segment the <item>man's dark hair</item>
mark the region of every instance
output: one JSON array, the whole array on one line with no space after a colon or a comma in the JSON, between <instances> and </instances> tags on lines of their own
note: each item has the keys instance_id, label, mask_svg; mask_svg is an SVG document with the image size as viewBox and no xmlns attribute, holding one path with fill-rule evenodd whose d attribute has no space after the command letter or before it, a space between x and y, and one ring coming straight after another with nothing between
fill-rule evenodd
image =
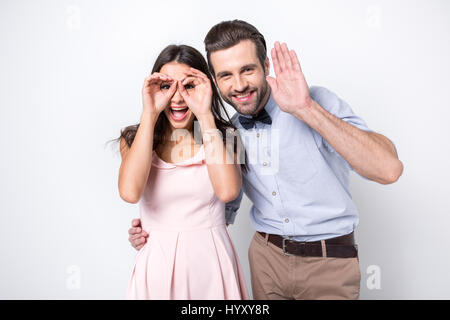
<instances>
[{"instance_id":1,"label":"man's dark hair","mask_svg":"<svg viewBox=\"0 0 450 320\"><path fill-rule=\"evenodd\" d=\"M215 78L215 73L210 60L210 55L212 52L229 48L237 44L243 40L251 40L255 45L258 58L264 70L264 65L267 55L266 43L263 36L253 25L241 20L234 20L232 21L224 21L212 27L206 36L204 41L208 64L211 73Z\"/></svg>"}]
</instances>

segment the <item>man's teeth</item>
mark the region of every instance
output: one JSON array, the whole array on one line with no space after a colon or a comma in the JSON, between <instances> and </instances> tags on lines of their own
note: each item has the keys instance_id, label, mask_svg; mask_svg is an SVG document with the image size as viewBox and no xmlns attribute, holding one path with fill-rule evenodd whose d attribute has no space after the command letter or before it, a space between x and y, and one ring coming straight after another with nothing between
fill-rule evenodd
<instances>
[{"instance_id":1,"label":"man's teeth","mask_svg":"<svg viewBox=\"0 0 450 320\"><path fill-rule=\"evenodd\" d=\"M254 92L255 91L251 91L245 94L234 95L235 98L241 100L245 100L249 99L249 98Z\"/></svg>"}]
</instances>

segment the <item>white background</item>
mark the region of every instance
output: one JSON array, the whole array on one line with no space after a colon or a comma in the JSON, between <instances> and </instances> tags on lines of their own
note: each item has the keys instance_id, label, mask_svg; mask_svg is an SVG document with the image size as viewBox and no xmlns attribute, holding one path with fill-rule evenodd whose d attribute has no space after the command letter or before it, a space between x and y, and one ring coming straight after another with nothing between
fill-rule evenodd
<instances>
[{"instance_id":1,"label":"white background","mask_svg":"<svg viewBox=\"0 0 450 320\"><path fill-rule=\"evenodd\" d=\"M120 160L117 145L105 146L105 142L118 136L121 128L139 122L141 107L140 92L143 80L149 73L157 55L167 44L189 44L204 52L203 39L210 27L221 21L239 18L254 24L265 37L270 48L276 40L287 42L297 52L308 84L324 86L333 91L350 104L353 110L366 121L370 128L387 136L394 142L405 168L403 175L396 184L385 186L364 180L352 173L351 190L360 213L360 223L356 231L361 263L361 299L450 299L450 232L449 159L450 115L450 1L233 1L4 1L0 1L0 148L0 299L120 299L124 296L135 254L129 244L127 230L132 218L139 216L138 207L120 200L117 183ZM249 201L245 198L234 226L230 230L241 260L250 290L247 250L253 232L249 224ZM369 266L379 266L380 287L372 289L367 286Z\"/></svg>"}]
</instances>

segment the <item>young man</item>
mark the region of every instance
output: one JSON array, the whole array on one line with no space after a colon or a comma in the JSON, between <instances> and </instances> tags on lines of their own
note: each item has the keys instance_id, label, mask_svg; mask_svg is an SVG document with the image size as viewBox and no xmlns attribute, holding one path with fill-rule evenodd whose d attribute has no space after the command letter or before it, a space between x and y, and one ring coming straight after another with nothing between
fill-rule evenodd
<instances>
[{"instance_id":1,"label":"young man","mask_svg":"<svg viewBox=\"0 0 450 320\"><path fill-rule=\"evenodd\" d=\"M250 171L243 174L243 190L253 204L250 212L252 225L256 231L249 249L252 288L254 299L359 299L360 275L357 246L354 241L353 232L358 223L358 213L349 193L349 169L368 179L383 184L394 183L400 176L404 167L397 157L396 148L388 138L370 130L362 119L355 115L348 104L326 88L314 86L308 87L295 52L288 49L287 45L276 42L271 52L275 78L269 76L269 60L266 55L266 46L264 38L255 27L243 21L235 20L220 23L211 29L205 39L208 62L216 83L224 100L235 108L237 112L231 119L242 135L243 143L247 151ZM140 230L139 220L133 220L133 226L129 231L131 244L138 249L142 247L148 234ZM227 204L227 222L232 224L242 197L242 191L238 198Z\"/></svg>"}]
</instances>

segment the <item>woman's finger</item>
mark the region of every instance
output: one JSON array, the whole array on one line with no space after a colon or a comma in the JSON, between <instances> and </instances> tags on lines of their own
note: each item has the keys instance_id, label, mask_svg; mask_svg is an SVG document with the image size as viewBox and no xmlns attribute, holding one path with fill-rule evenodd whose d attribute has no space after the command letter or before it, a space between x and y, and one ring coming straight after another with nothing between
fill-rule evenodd
<instances>
[{"instance_id":1,"label":"woman's finger","mask_svg":"<svg viewBox=\"0 0 450 320\"><path fill-rule=\"evenodd\" d=\"M194 77L201 83L209 82L209 78L202 72L196 69L191 67L189 71L185 73L187 76Z\"/></svg>"},{"instance_id":2,"label":"woman's finger","mask_svg":"<svg viewBox=\"0 0 450 320\"><path fill-rule=\"evenodd\" d=\"M195 81L199 79L195 76L195 75L187 73L185 78L184 76L184 78L180 80L181 82L181 83L185 84L190 81Z\"/></svg>"},{"instance_id":3,"label":"woman's finger","mask_svg":"<svg viewBox=\"0 0 450 320\"><path fill-rule=\"evenodd\" d=\"M144 87L148 87L148 86L156 84L160 84L168 80L161 79L157 77L151 77L145 81L144 86Z\"/></svg>"},{"instance_id":4,"label":"woman's finger","mask_svg":"<svg viewBox=\"0 0 450 320\"><path fill-rule=\"evenodd\" d=\"M145 82L150 82L155 80L164 81L168 80L167 78L161 75L157 74L153 74L149 76L145 79Z\"/></svg>"},{"instance_id":5,"label":"woman's finger","mask_svg":"<svg viewBox=\"0 0 450 320\"><path fill-rule=\"evenodd\" d=\"M209 81L209 79L206 74L205 74L201 71L192 67L190 67L190 71L194 74L203 79L206 81Z\"/></svg>"},{"instance_id":6,"label":"woman's finger","mask_svg":"<svg viewBox=\"0 0 450 320\"><path fill-rule=\"evenodd\" d=\"M185 101L188 102L185 100L189 98L189 95L185 87L184 88L184 84L179 80L177 82L177 86L180 93Z\"/></svg>"},{"instance_id":7,"label":"woman's finger","mask_svg":"<svg viewBox=\"0 0 450 320\"><path fill-rule=\"evenodd\" d=\"M167 91L167 95L169 98L170 99L175 93L177 89L177 83L176 81L172 81L170 84L169 90Z\"/></svg>"},{"instance_id":8,"label":"woman's finger","mask_svg":"<svg viewBox=\"0 0 450 320\"><path fill-rule=\"evenodd\" d=\"M187 73L185 78L181 80L183 85L185 85L191 82L195 85L197 85L203 82L201 78L193 74Z\"/></svg>"},{"instance_id":9,"label":"woman's finger","mask_svg":"<svg viewBox=\"0 0 450 320\"><path fill-rule=\"evenodd\" d=\"M209 78L202 72L195 69L193 69L192 72L192 74L196 76L199 79L203 80L203 82L209 82Z\"/></svg>"},{"instance_id":10,"label":"woman's finger","mask_svg":"<svg viewBox=\"0 0 450 320\"><path fill-rule=\"evenodd\" d=\"M173 80L170 76L162 73L156 72L154 73L150 76L156 77L167 80Z\"/></svg>"},{"instance_id":11,"label":"woman's finger","mask_svg":"<svg viewBox=\"0 0 450 320\"><path fill-rule=\"evenodd\" d=\"M173 81L174 80L170 77L166 75L159 73L154 73L145 79L145 85L155 84L158 83L167 82L172 83Z\"/></svg>"}]
</instances>

